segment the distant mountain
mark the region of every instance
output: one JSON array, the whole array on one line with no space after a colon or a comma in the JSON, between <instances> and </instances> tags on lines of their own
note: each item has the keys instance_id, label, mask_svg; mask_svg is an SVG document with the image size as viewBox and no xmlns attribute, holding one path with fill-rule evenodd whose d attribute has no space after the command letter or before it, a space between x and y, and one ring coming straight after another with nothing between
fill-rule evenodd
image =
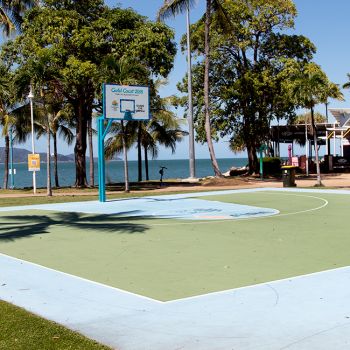
<instances>
[{"instance_id":1,"label":"distant mountain","mask_svg":"<svg viewBox=\"0 0 350 350\"><path fill-rule=\"evenodd\" d=\"M28 155L32 152L22 148L13 148L13 153L14 163L26 163L28 160ZM72 154L66 155L58 154L58 161L61 162L73 162L75 161L75 157L74 153ZM4 163L5 155L5 147L0 147L0 164ZM41 161L44 162L46 161L46 153L40 152L39 151ZM122 160L122 159L118 157L115 155L112 160ZM87 155L87 161L89 160L88 153ZM97 161L97 158L94 158L95 161Z\"/></svg>"},{"instance_id":2,"label":"distant mountain","mask_svg":"<svg viewBox=\"0 0 350 350\"><path fill-rule=\"evenodd\" d=\"M13 148L13 158L14 163L26 163L28 160L28 156L31 152L25 149L19 148ZM58 161L65 162L74 162L74 154L66 155L58 154ZM5 157L5 147L0 147L0 163L4 163ZM42 161L46 160L46 153L40 152L39 153Z\"/></svg>"}]
</instances>

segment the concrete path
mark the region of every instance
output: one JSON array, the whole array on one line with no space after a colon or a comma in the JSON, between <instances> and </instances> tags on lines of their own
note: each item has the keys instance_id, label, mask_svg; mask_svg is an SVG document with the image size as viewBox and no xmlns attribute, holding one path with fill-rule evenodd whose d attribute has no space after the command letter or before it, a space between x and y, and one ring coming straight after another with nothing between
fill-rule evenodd
<instances>
[{"instance_id":1,"label":"concrete path","mask_svg":"<svg viewBox=\"0 0 350 350\"><path fill-rule=\"evenodd\" d=\"M164 303L62 273L0 254L0 299L16 304L44 317L55 321L119 350L174 350L178 349L199 350L231 349L244 350L280 350L284 349L307 350L342 350L350 348L350 267L310 275L196 297Z\"/></svg>"},{"instance_id":2,"label":"concrete path","mask_svg":"<svg viewBox=\"0 0 350 350\"><path fill-rule=\"evenodd\" d=\"M342 350L350 348L350 267L242 288L169 302L161 302L63 273L0 254L0 299L7 301L80 332L89 337L120 350L176 350L180 349L197 350L283 350ZM297 192L329 193L350 194L349 191L315 190L300 190ZM178 195L183 198L191 195Z\"/></svg>"}]
</instances>

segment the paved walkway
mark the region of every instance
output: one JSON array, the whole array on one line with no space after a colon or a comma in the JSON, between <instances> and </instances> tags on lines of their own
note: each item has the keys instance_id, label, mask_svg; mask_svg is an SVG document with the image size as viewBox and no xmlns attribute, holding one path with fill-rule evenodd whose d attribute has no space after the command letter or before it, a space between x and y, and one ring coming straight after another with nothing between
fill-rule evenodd
<instances>
[{"instance_id":1,"label":"paved walkway","mask_svg":"<svg viewBox=\"0 0 350 350\"><path fill-rule=\"evenodd\" d=\"M342 350L350 348L350 267L288 279L168 302L162 302L83 279L0 254L0 298L25 308L44 317L55 321L119 350L176 350L180 349L197 350L280 350L284 349L299 350ZM320 190L304 190L299 192L350 193L349 191Z\"/></svg>"},{"instance_id":2,"label":"paved walkway","mask_svg":"<svg viewBox=\"0 0 350 350\"><path fill-rule=\"evenodd\" d=\"M343 268L316 274L201 296L163 303L42 267L6 256L0 254L0 295L2 299L23 307L46 318L51 319L101 342L120 350L175 350L179 349L198 350L232 349L243 350L280 350L284 349L297 350L342 350L350 348L350 268Z\"/></svg>"}]
</instances>

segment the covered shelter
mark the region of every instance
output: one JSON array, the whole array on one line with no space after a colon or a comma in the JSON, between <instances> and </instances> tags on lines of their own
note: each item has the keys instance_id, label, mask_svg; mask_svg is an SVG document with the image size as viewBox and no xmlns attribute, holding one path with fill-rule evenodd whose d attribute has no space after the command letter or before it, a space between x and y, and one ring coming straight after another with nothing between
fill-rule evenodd
<instances>
[{"instance_id":1,"label":"covered shelter","mask_svg":"<svg viewBox=\"0 0 350 350\"><path fill-rule=\"evenodd\" d=\"M320 146L326 146L325 156L325 160L327 164L326 168L329 170L336 168L350 168L350 109L329 109L336 121L333 123L317 123L316 128L317 144ZM305 124L283 125L272 126L270 129L270 140L272 144L273 154L280 157L280 144L290 144L291 155L294 156L294 144L305 145L305 155L300 157L301 159L300 164L301 168L307 171L310 159L312 159L313 139L313 131L310 124ZM340 152L337 152L337 145L340 141Z\"/></svg>"}]
</instances>

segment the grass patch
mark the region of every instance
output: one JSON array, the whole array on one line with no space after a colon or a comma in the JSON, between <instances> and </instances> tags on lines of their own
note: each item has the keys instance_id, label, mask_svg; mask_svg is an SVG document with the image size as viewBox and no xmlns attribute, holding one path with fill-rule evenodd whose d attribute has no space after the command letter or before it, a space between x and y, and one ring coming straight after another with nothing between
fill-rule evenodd
<instances>
[{"instance_id":1,"label":"grass patch","mask_svg":"<svg viewBox=\"0 0 350 350\"><path fill-rule=\"evenodd\" d=\"M98 195L95 194L87 195L86 194L82 195L78 192L71 195L61 195L49 197L45 196L37 196L13 197L1 198L0 207L20 206L25 205L31 205L44 204L57 203L76 202L91 201L98 200ZM213 190L202 189L204 188L198 188L197 190L185 191L180 190L168 192L154 192L150 191L134 192L129 193L121 192L111 194L107 194L107 200L113 199L136 198L148 196L154 196L172 194L172 195L186 193L194 193L203 191L207 192L211 192ZM0 191L0 194L4 193Z\"/></svg>"},{"instance_id":2,"label":"grass patch","mask_svg":"<svg viewBox=\"0 0 350 350\"><path fill-rule=\"evenodd\" d=\"M74 202L89 201L98 200L98 195L84 195L74 194L72 195L59 196L45 197L40 196L20 197L15 197L1 198L0 207L16 206L29 205L42 204L59 203ZM121 193L117 194L109 195L107 199L114 199L134 197L139 197L143 196L150 195L150 193L139 193L135 194L127 193Z\"/></svg>"},{"instance_id":3,"label":"grass patch","mask_svg":"<svg viewBox=\"0 0 350 350\"><path fill-rule=\"evenodd\" d=\"M13 305L6 302L0 301L0 313L1 317L0 328L0 349L7 350L35 350L39 349L52 350L50 349L59 350L108 350L109 348L85 337L78 333L69 330L55 323L44 319Z\"/></svg>"}]
</instances>

